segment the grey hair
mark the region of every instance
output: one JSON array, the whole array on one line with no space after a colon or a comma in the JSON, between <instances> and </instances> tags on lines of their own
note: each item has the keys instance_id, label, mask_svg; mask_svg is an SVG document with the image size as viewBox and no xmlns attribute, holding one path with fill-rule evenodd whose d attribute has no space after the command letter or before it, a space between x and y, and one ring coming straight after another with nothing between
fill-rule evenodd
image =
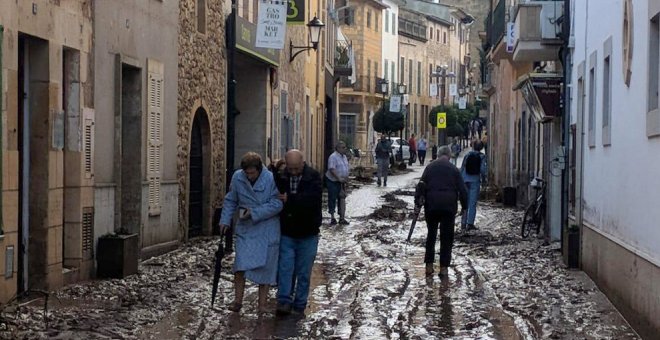
<instances>
[{"instance_id":1,"label":"grey hair","mask_svg":"<svg viewBox=\"0 0 660 340\"><path fill-rule=\"evenodd\" d=\"M438 150L438 157L447 156L445 157L451 158L451 152L450 148L446 145L442 145Z\"/></svg>"},{"instance_id":2,"label":"grey hair","mask_svg":"<svg viewBox=\"0 0 660 340\"><path fill-rule=\"evenodd\" d=\"M346 143L342 141L340 141L336 144L335 149L336 150L341 146L342 146L346 147Z\"/></svg>"}]
</instances>

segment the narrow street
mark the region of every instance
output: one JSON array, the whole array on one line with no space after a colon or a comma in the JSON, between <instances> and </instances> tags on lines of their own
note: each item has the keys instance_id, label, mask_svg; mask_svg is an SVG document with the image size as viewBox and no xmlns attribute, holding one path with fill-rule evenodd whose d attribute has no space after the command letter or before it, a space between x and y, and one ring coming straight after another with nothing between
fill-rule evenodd
<instances>
[{"instance_id":1,"label":"narrow street","mask_svg":"<svg viewBox=\"0 0 660 340\"><path fill-rule=\"evenodd\" d=\"M519 235L520 211L504 208L493 202L480 203L477 224L479 230L470 235L457 234L453 263L448 279L425 277L423 259L426 230L423 220L418 223L411 244L405 242L413 204L412 189L424 168L415 165L412 172L391 177L387 188L358 184L348 197L347 207L350 226L323 227L310 295L310 304L305 318L265 316L259 318L256 313L256 286L249 286L243 312L236 314L225 308L233 296L230 270L233 256L224 259L219 301L214 309L210 307L213 255L217 242L214 238L197 238L174 252L140 263L140 273L123 280L96 281L68 286L48 299L47 326L44 318L43 299L6 310L0 316L0 337L8 339L39 338L64 339L121 338L146 339L270 339L290 338L309 339L440 339L488 338L503 339L638 339L634 332L583 272L564 270L557 245L543 246L540 239L523 240ZM270 294L273 311L275 290Z\"/></svg>"}]
</instances>

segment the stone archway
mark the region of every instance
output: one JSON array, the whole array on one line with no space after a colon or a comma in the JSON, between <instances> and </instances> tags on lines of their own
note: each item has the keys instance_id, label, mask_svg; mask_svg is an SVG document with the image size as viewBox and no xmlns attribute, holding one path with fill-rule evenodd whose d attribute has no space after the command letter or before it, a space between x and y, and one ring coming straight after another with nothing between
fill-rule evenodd
<instances>
[{"instance_id":1,"label":"stone archway","mask_svg":"<svg viewBox=\"0 0 660 340\"><path fill-rule=\"evenodd\" d=\"M212 187L211 182L212 166L213 162L211 148L210 127L208 115L205 109L200 106L195 112L191 126L189 144L187 182L188 183L186 192L187 200L187 227L186 232L187 238L210 234L211 228L212 211L211 206Z\"/></svg>"}]
</instances>

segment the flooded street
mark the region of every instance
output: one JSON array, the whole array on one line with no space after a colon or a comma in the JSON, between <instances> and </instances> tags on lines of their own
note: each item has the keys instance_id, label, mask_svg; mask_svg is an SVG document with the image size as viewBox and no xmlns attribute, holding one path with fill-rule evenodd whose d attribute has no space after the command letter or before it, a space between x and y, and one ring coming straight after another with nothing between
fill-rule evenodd
<instances>
[{"instance_id":1,"label":"flooded street","mask_svg":"<svg viewBox=\"0 0 660 340\"><path fill-rule=\"evenodd\" d=\"M457 234L449 277L441 279L436 275L425 277L423 260L426 226L421 216L409 245L406 241L413 205L412 191L423 169L416 166L412 172L391 177L387 188L358 184L350 194L347 203L348 226L326 226L322 227L318 256L313 271L309 305L305 317L279 317L269 314L259 317L256 312L257 287L249 284L243 310L240 314L230 312L226 307L233 297L230 268L233 259L231 255L225 259L218 301L215 308L210 307L213 255L218 241L212 238L196 239L173 252L141 263L140 273L123 280L97 281L69 286L50 296L47 316L48 328L44 319L43 298L2 313L0 321L0 337L9 339L22 338L87 339L96 338L167 339L432 339L472 339L477 338L512 339L638 339L633 331L583 272L564 270L557 244L545 246L537 239L523 240L519 235L520 211L503 207L493 202L480 203L476 224L479 230L468 235ZM271 311L275 309L274 288L271 292Z\"/></svg>"}]
</instances>

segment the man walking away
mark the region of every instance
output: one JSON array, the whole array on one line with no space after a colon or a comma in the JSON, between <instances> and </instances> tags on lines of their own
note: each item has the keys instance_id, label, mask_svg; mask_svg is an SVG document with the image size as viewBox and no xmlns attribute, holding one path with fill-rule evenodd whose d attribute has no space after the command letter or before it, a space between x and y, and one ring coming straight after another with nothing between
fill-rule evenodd
<instances>
[{"instance_id":1,"label":"man walking away","mask_svg":"<svg viewBox=\"0 0 660 340\"><path fill-rule=\"evenodd\" d=\"M457 160L460 154L461 150L461 146L459 143L459 137L455 137L452 142L450 146L451 156L451 162L455 165L457 165Z\"/></svg>"},{"instance_id":2,"label":"man walking away","mask_svg":"<svg viewBox=\"0 0 660 340\"><path fill-rule=\"evenodd\" d=\"M278 272L277 315L285 315L292 312L303 315L307 304L312 267L316 256L319 238L319 229L322 219L322 185L321 174L304 163L303 154L298 150L293 149L286 153L286 168L281 187L285 188L285 192L279 195L279 199L285 204L280 216L281 234Z\"/></svg>"},{"instance_id":3,"label":"man walking away","mask_svg":"<svg viewBox=\"0 0 660 340\"><path fill-rule=\"evenodd\" d=\"M427 147L427 143L426 139L422 136L417 143L418 155L420 165L424 165Z\"/></svg>"},{"instance_id":4,"label":"man walking away","mask_svg":"<svg viewBox=\"0 0 660 340\"><path fill-rule=\"evenodd\" d=\"M431 152L432 152L432 161L437 159L438 148L436 144L433 144Z\"/></svg>"},{"instance_id":5,"label":"man walking away","mask_svg":"<svg viewBox=\"0 0 660 340\"><path fill-rule=\"evenodd\" d=\"M466 155L462 164L461 173L468 190L468 208L467 213L462 216L461 228L466 231L477 229L474 224L476 215L477 203L479 196L481 179L485 180L487 172L487 164L485 155L481 151L483 147L483 143L478 140L473 143L473 150Z\"/></svg>"},{"instance_id":6,"label":"man walking away","mask_svg":"<svg viewBox=\"0 0 660 340\"><path fill-rule=\"evenodd\" d=\"M424 202L425 216L428 230L425 256L426 274L430 276L433 272L435 249L438 230L438 224L440 224L440 277L446 277L448 273L448 268L451 262L451 257L454 235L454 221L457 210L457 203L459 199L463 210L467 204L467 191L459 170L449 162L451 154L449 147L443 146L439 148L438 160L430 163L424 171L420 181L424 183L424 192L416 191L416 202L422 195L426 198Z\"/></svg>"},{"instance_id":7,"label":"man walking away","mask_svg":"<svg viewBox=\"0 0 660 340\"><path fill-rule=\"evenodd\" d=\"M415 134L412 134L408 141L409 147L409 151L410 155L408 165L410 166L415 162L415 158L417 154L417 149L415 137Z\"/></svg>"},{"instance_id":8,"label":"man walking away","mask_svg":"<svg viewBox=\"0 0 660 340\"><path fill-rule=\"evenodd\" d=\"M339 142L335 148L335 152L330 155L328 161L328 169L326 173L326 183L328 190L328 206L331 217L331 225L336 225L337 221L334 216L335 211L339 200L345 200L345 197L340 197L340 193L342 190L342 186L347 183L349 175L349 165L348 160L345 154L346 150L346 146L344 142ZM340 208L338 212L340 217L339 224L348 225L349 223L345 218L345 212L341 208L342 204L340 202L339 206Z\"/></svg>"},{"instance_id":9,"label":"man walking away","mask_svg":"<svg viewBox=\"0 0 660 340\"><path fill-rule=\"evenodd\" d=\"M381 184L381 176L383 179L382 185L387 186L387 179L390 162L391 147L392 143L391 140L388 140L385 134L382 134L380 140L377 144L375 150L375 154L378 168L377 171L377 184L380 188Z\"/></svg>"}]
</instances>

